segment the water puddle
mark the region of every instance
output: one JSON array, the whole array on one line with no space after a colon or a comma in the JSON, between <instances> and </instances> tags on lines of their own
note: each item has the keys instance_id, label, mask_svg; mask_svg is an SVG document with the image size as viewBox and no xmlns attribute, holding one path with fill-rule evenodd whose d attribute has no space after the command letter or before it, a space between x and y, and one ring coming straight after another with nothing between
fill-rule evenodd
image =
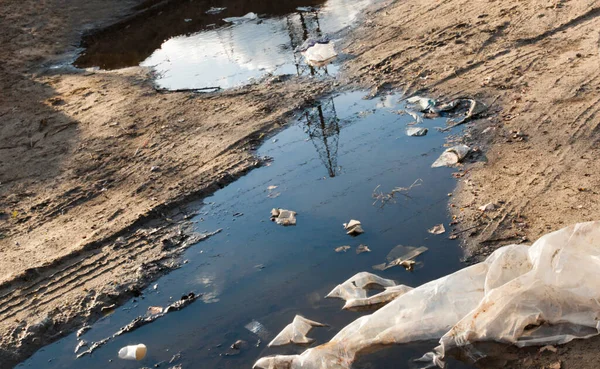
<instances>
[{"instance_id":1,"label":"water puddle","mask_svg":"<svg viewBox=\"0 0 600 369\"><path fill-rule=\"evenodd\" d=\"M148 10L144 15L85 38L83 42L86 49L74 64L79 67L99 67L103 69L115 69L138 65L152 67L156 74L156 83L159 88L173 90L215 87L226 88L242 85L267 74L280 75L286 74L312 76L323 76L335 74L339 66L333 64L317 67L308 65L301 54L295 51L305 40L335 34L355 22L363 10L378 0L305 0L275 1L224 0L218 1L187 0L170 2L166 5ZM259 18L233 24L225 21L228 17L241 17L249 13L255 13ZM226 8L218 13L217 8Z\"/></svg>"},{"instance_id":2,"label":"water puddle","mask_svg":"<svg viewBox=\"0 0 600 369\"><path fill-rule=\"evenodd\" d=\"M433 129L446 123L440 119L425 120L423 124L430 131L425 137L408 137L405 130L413 118L396 112L404 107L397 94L363 101L364 92L352 92L325 99L297 116L296 122L267 141L258 151L258 155L273 157L270 165L257 169L198 204L199 213L194 219L198 231L213 231L223 227L222 232L188 249L183 258L189 261L183 267L163 277L144 292L144 298L131 301L94 325L82 338L90 342L109 336L138 316L145 314L149 306L165 306L189 291L205 294L185 309L171 313L130 333L117 337L90 355L76 360L73 351L78 342L74 334L42 349L18 368L94 369L154 367L158 362L162 368L181 363L182 368L250 368L259 357L277 353L297 353L304 349L291 346L275 349L266 348L266 344L298 314L331 326L312 330L311 335L319 344L327 341L343 327L364 313L341 311L342 301L323 298L334 286L360 271L370 271L410 286L417 286L460 269L460 247L446 235L430 235L426 229L441 223L448 224L447 195L455 185L448 168L430 168L431 164L444 149L445 135ZM421 344L394 347L363 358L356 363L355 368L384 368L413 367L413 361L435 345ZM399 267L374 272L372 266L384 262L390 251L400 244L407 246L426 246L429 250L418 258L422 265L411 273ZM398 186L407 187L421 178L422 184L411 189L408 197L400 196L382 206L374 203L373 190L389 191ZM148 356L140 362L124 362L116 358L118 350L125 345L143 343L148 347ZM276 206L298 212L296 226L284 227L269 221L270 210ZM347 236L341 224L352 218L361 220L365 233L355 238ZM248 342L239 352L228 348L238 339ZM362 243L373 251L358 254L353 250ZM352 247L348 252L336 253L334 249L344 244ZM464 364L450 361L450 368L467 368ZM182 356L167 364L179 352Z\"/></svg>"}]
</instances>

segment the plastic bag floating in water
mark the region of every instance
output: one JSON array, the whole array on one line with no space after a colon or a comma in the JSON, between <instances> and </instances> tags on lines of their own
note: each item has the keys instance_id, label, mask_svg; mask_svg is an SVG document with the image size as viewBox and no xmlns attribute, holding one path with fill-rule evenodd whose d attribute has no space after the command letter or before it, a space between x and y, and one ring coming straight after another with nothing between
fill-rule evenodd
<instances>
[{"instance_id":1,"label":"plastic bag floating in water","mask_svg":"<svg viewBox=\"0 0 600 369\"><path fill-rule=\"evenodd\" d=\"M292 322L283 329L268 345L268 347L272 347L281 346L289 344L294 344L305 345L313 343L315 340L306 336L312 329L314 327L326 327L327 325L310 320L298 315L296 315Z\"/></svg>"},{"instance_id":2,"label":"plastic bag floating in water","mask_svg":"<svg viewBox=\"0 0 600 369\"><path fill-rule=\"evenodd\" d=\"M449 350L465 348L476 342L495 341L521 346L563 344L577 338L586 338L600 334L600 280L597 276L600 269L600 221L577 224L543 236L531 246L512 245L499 248L483 262L465 268L449 275L422 285L399 296L373 314L361 317L344 328L327 343L307 350L299 355L265 357L256 362L255 368L270 369L349 369L359 352L367 352L386 346L417 341L440 339L440 346L423 358L442 366L444 356Z\"/></svg>"}]
</instances>

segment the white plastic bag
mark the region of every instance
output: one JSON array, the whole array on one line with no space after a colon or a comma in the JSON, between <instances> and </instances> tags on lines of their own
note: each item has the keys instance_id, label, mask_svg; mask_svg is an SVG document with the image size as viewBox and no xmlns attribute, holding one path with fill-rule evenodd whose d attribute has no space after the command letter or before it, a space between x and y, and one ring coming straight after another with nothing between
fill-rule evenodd
<instances>
[{"instance_id":1,"label":"white plastic bag","mask_svg":"<svg viewBox=\"0 0 600 369\"><path fill-rule=\"evenodd\" d=\"M254 367L266 369L346 369L350 367L357 354L389 345L442 338L435 352L424 356L439 365L448 349L464 347L479 341L496 341L514 344L518 346L560 344L579 338L585 338L600 334L600 280L597 275L600 268L600 221L577 224L544 236L530 247L523 245L511 245L498 249L483 262L473 265L404 293L373 314L361 317L344 328L326 344L310 349L299 355L267 357L259 360Z\"/></svg>"}]
</instances>

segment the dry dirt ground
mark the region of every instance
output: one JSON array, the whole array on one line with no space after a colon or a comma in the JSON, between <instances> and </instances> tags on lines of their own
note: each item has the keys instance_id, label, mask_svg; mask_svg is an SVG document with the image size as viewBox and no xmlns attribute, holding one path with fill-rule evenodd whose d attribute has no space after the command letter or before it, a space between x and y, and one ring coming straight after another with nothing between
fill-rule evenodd
<instances>
[{"instance_id":1,"label":"dry dirt ground","mask_svg":"<svg viewBox=\"0 0 600 369\"><path fill-rule=\"evenodd\" d=\"M285 124L293 111L334 87L330 81L320 83L294 78L283 82L271 81L217 94L156 93L145 69L133 68L110 72L47 68L74 51L84 30L106 26L161 2L109 0L4 0L0 6L0 209L0 368L9 368L41 346L96 318L102 307L128 299L160 272L177 266L177 254L193 241L208 235L186 234L185 222L188 215L179 205L214 191L260 163L250 152L262 135ZM345 83L382 90L393 88L447 99L469 94L491 104L488 118L470 123L463 140L479 150L456 174L458 185L449 209L456 216L455 232L461 235L470 259L476 260L502 244L532 241L544 233L572 223L594 219L600 208L598 199L600 118L600 1L514 1L409 0L392 2L385 9L367 15L361 27L348 40L344 51L356 57L346 62ZM560 361L561 368L596 368L599 356L594 348L600 340L586 340L561 347L557 353L538 354L535 350L517 351L499 366L522 368L548 368ZM491 201L498 206L495 211L483 213L476 208Z\"/></svg>"}]
</instances>

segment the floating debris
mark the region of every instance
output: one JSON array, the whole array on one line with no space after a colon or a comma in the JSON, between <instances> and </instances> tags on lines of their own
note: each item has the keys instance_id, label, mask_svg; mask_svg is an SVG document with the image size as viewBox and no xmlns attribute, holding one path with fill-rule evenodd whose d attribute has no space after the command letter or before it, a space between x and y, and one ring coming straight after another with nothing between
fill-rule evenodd
<instances>
[{"instance_id":1,"label":"floating debris","mask_svg":"<svg viewBox=\"0 0 600 369\"><path fill-rule=\"evenodd\" d=\"M269 333L266 329L263 324L255 320L252 320L251 322L246 325L245 324L245 328L263 340L268 338L269 337Z\"/></svg>"},{"instance_id":2,"label":"floating debris","mask_svg":"<svg viewBox=\"0 0 600 369\"><path fill-rule=\"evenodd\" d=\"M348 223L344 223L343 226L346 231L347 229L347 234L352 236L356 236L365 232L362 228L361 222L356 220L351 219Z\"/></svg>"},{"instance_id":3,"label":"floating debris","mask_svg":"<svg viewBox=\"0 0 600 369\"><path fill-rule=\"evenodd\" d=\"M424 136L428 133L428 129L427 128L417 127L409 127L408 129L407 127L406 134L409 136Z\"/></svg>"},{"instance_id":4,"label":"floating debris","mask_svg":"<svg viewBox=\"0 0 600 369\"><path fill-rule=\"evenodd\" d=\"M325 43L320 42L316 42L313 46L308 47L302 54L305 58L308 64L317 65L317 66L326 64L332 61L337 55L333 42L330 41Z\"/></svg>"},{"instance_id":5,"label":"floating debris","mask_svg":"<svg viewBox=\"0 0 600 369\"><path fill-rule=\"evenodd\" d=\"M445 233L445 228L443 224L438 224L429 229L428 228L428 232L432 234L437 235Z\"/></svg>"},{"instance_id":6,"label":"floating debris","mask_svg":"<svg viewBox=\"0 0 600 369\"><path fill-rule=\"evenodd\" d=\"M273 221L280 225L287 226L296 225L296 219L295 217L297 213L289 210L275 208L271 210L271 221Z\"/></svg>"},{"instance_id":7,"label":"floating debris","mask_svg":"<svg viewBox=\"0 0 600 369\"><path fill-rule=\"evenodd\" d=\"M387 262L373 266L373 269L378 270L386 270L393 267L398 266L402 266L408 271L412 271L417 262L414 259L428 250L428 248L423 246L419 247L415 247L398 245L389 252L386 258Z\"/></svg>"},{"instance_id":8,"label":"floating debris","mask_svg":"<svg viewBox=\"0 0 600 369\"><path fill-rule=\"evenodd\" d=\"M147 310L147 316L150 316L160 314L162 313L164 309L162 307L154 306L150 306Z\"/></svg>"},{"instance_id":9,"label":"floating debris","mask_svg":"<svg viewBox=\"0 0 600 369\"><path fill-rule=\"evenodd\" d=\"M424 97L419 96L415 96L408 99L407 100L408 103L415 106L417 108L422 112L433 112L432 108L433 109L437 103L435 99Z\"/></svg>"},{"instance_id":10,"label":"floating debris","mask_svg":"<svg viewBox=\"0 0 600 369\"><path fill-rule=\"evenodd\" d=\"M357 247L356 252L358 254L359 254L367 252L371 252L371 251L367 245L361 244Z\"/></svg>"},{"instance_id":11,"label":"floating debris","mask_svg":"<svg viewBox=\"0 0 600 369\"><path fill-rule=\"evenodd\" d=\"M327 325L310 320L298 315L296 315L292 322L283 329L267 346L272 347L281 346L291 344L305 345L313 343L314 339L305 336L311 331L313 327L326 327Z\"/></svg>"},{"instance_id":12,"label":"floating debris","mask_svg":"<svg viewBox=\"0 0 600 369\"><path fill-rule=\"evenodd\" d=\"M344 252L344 253L352 247L349 246L342 246L335 248L335 252L339 253Z\"/></svg>"}]
</instances>

